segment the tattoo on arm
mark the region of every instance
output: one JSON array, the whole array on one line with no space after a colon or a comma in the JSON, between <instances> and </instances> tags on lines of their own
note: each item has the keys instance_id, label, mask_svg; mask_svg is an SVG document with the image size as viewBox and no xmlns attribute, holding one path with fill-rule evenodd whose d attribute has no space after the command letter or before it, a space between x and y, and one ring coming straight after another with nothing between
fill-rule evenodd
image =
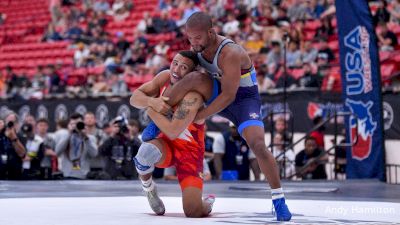
<instances>
[{"instance_id":1,"label":"tattoo on arm","mask_svg":"<svg viewBox=\"0 0 400 225\"><path fill-rule=\"evenodd\" d=\"M173 119L181 120L185 119L188 114L190 110L187 107L193 106L198 100L199 99L195 98L194 99L190 101L186 100L182 100L177 109L175 112Z\"/></svg>"}]
</instances>

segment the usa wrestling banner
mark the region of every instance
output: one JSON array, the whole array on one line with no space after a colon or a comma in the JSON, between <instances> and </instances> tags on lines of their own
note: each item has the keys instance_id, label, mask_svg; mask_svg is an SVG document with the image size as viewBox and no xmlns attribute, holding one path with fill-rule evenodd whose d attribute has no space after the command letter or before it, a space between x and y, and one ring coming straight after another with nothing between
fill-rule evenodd
<instances>
[{"instance_id":1,"label":"usa wrestling banner","mask_svg":"<svg viewBox=\"0 0 400 225\"><path fill-rule=\"evenodd\" d=\"M336 0L336 14L338 23L340 54L340 59L343 93L342 97L345 106L345 110L352 112L355 116L350 116L346 120L347 136L348 140L355 141L358 136L357 144L348 150L347 159L347 178L375 178L384 179L384 145L383 134L382 103L380 77L380 70L377 40L372 22L372 17L366 0Z\"/></svg>"}]
</instances>

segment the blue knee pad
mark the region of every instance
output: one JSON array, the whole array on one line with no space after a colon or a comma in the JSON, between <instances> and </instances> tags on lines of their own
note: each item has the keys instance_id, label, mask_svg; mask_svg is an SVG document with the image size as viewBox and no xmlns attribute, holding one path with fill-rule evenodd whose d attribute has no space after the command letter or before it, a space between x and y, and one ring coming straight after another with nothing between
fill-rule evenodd
<instances>
[{"instance_id":1,"label":"blue knee pad","mask_svg":"<svg viewBox=\"0 0 400 225\"><path fill-rule=\"evenodd\" d=\"M141 175L145 175L153 172L154 170L154 165L159 162L160 158L161 159L162 155L161 151L153 144L144 142L141 145L136 156L133 158L137 172Z\"/></svg>"}]
</instances>

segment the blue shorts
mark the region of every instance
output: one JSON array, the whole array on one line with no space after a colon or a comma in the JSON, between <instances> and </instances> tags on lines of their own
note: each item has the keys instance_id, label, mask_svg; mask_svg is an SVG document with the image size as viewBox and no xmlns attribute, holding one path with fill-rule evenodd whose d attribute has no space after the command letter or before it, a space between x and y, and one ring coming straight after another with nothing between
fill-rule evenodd
<instances>
[{"instance_id":1,"label":"blue shorts","mask_svg":"<svg viewBox=\"0 0 400 225\"><path fill-rule=\"evenodd\" d=\"M239 134L242 135L243 130L247 127L251 126L255 126L264 127L261 115L261 98L258 91L258 85L247 87L239 87L234 102L233 102L218 114L228 119L235 124L238 129ZM221 92L221 85L219 80L213 77L213 93L211 98L207 101L206 105L210 105Z\"/></svg>"}]
</instances>

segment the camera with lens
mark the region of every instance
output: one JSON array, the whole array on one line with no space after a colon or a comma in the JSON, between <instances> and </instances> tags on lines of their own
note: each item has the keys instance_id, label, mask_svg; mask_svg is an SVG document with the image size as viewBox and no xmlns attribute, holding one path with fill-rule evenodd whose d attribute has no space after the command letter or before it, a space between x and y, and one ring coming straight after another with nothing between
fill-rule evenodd
<instances>
[{"instance_id":1,"label":"camera with lens","mask_svg":"<svg viewBox=\"0 0 400 225\"><path fill-rule=\"evenodd\" d=\"M9 121L7 124L7 128L13 128L14 126L14 122L13 121Z\"/></svg>"},{"instance_id":2,"label":"camera with lens","mask_svg":"<svg viewBox=\"0 0 400 225\"><path fill-rule=\"evenodd\" d=\"M22 125L21 128L21 132L24 137L30 137L33 131L33 126L30 124L26 123Z\"/></svg>"},{"instance_id":3,"label":"camera with lens","mask_svg":"<svg viewBox=\"0 0 400 225\"><path fill-rule=\"evenodd\" d=\"M81 121L80 121L76 123L76 129L79 131L81 131L85 129L85 123Z\"/></svg>"},{"instance_id":4,"label":"camera with lens","mask_svg":"<svg viewBox=\"0 0 400 225\"><path fill-rule=\"evenodd\" d=\"M114 124L117 124L119 128L119 134L125 134L129 132L128 125L127 127L127 122L125 118L121 116L119 116L114 119Z\"/></svg>"}]
</instances>

